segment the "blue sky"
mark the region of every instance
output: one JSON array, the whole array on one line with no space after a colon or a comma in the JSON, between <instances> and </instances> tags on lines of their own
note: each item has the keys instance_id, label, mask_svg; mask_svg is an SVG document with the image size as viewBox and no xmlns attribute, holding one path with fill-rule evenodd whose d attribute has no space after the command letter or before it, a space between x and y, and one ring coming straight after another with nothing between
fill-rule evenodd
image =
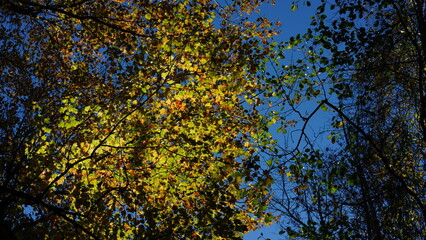
<instances>
[{"instance_id":1,"label":"blue sky","mask_svg":"<svg viewBox=\"0 0 426 240\"><path fill-rule=\"evenodd\" d=\"M261 9L260 15L268 18L271 20L279 20L282 24L281 29L281 33L277 38L276 36L276 41L287 41L290 37L299 33L303 34L307 29L311 21L310 17L313 16L316 8L317 7L313 5L309 7L304 6L302 2L300 3L299 7L295 12L291 11L291 6L293 1L289 0L277 0L276 5L272 6L267 4L264 5ZM285 236L279 235L280 227L276 224L269 227L264 227L253 232L247 233L243 240L262 240L270 238L272 240L281 239L285 239Z\"/></svg>"},{"instance_id":2,"label":"blue sky","mask_svg":"<svg viewBox=\"0 0 426 240\"><path fill-rule=\"evenodd\" d=\"M311 21L310 16L314 15L315 9L315 5L307 7L302 3L299 4L299 8L295 11L291 11L292 0L277 0L276 5L272 6L268 4L264 4L261 8L260 15L267 17L272 20L278 19L282 24L280 37L276 39L279 41L282 40L286 40L290 37L295 35L299 33L304 33L309 26Z\"/></svg>"}]
</instances>

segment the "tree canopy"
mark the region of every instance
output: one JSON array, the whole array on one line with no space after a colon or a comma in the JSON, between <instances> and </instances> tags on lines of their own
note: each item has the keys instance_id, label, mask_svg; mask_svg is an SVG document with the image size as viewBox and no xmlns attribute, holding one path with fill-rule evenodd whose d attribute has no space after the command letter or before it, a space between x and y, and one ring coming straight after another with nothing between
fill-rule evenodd
<instances>
[{"instance_id":1,"label":"tree canopy","mask_svg":"<svg viewBox=\"0 0 426 240\"><path fill-rule=\"evenodd\" d=\"M285 237L300 239L422 239L426 234L426 180L425 176L426 112L425 76L426 72L426 3L422 0L356 0L317 1L310 29L283 42L277 41L279 23L272 22L258 12L263 4L275 3L271 0L236 0L230 1L184 0L0 0L0 235L7 239L241 239L245 233L278 220ZM296 11L302 5L312 7L311 1L293 1L291 10Z\"/></svg>"},{"instance_id":2,"label":"tree canopy","mask_svg":"<svg viewBox=\"0 0 426 240\"><path fill-rule=\"evenodd\" d=\"M425 137L425 90L424 85L426 70L425 61L426 56L425 1L355 1L337 0L331 2L323 1L318 7L310 28L305 34L292 37L282 49L288 46L295 46L306 55L288 66L284 66L278 73L281 79L271 82L275 87L271 91L287 97L280 104L291 107L304 122L299 126L301 133L294 151L282 151L282 156L276 166L281 179L279 188L281 194L276 194L273 200L273 208L282 215L282 233L296 239L424 239L426 226ZM325 110L331 121L326 133L332 144L325 144L321 137L319 142L315 140L320 132L308 133L309 127L321 109ZM299 103L309 100L315 105L314 109L306 114L299 107ZM284 119L283 112L278 112L277 116Z\"/></svg>"},{"instance_id":3,"label":"tree canopy","mask_svg":"<svg viewBox=\"0 0 426 240\"><path fill-rule=\"evenodd\" d=\"M266 209L269 199L268 187L272 182L271 176L260 168L259 146L266 150L272 142L265 131L263 118L257 110L262 83L257 74L269 52L269 39L277 33L273 24L265 18L248 17L263 1L233 1L227 4L204 0L142 0L138 1L116 0L93 1L89 0L2 0L0 6L0 72L1 76L0 101L1 114L0 139L0 233L9 239L238 239L246 232L271 221L273 217Z\"/></svg>"}]
</instances>

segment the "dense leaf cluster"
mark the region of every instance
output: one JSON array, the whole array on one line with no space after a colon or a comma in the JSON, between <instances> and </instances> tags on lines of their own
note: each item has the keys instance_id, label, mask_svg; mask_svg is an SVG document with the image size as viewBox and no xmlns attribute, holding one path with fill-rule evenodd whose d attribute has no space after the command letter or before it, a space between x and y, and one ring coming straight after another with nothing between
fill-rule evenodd
<instances>
[{"instance_id":1,"label":"dense leaf cluster","mask_svg":"<svg viewBox=\"0 0 426 240\"><path fill-rule=\"evenodd\" d=\"M263 136L262 118L256 109L256 95L260 87L259 79L255 75L263 58L269 54L263 47L275 33L272 24L265 19L250 20L247 16L264 1L234 1L228 5L205 0L142 0L138 1L112 0L93 1L89 0L1 0L0 5L0 201L0 235L13 239L238 239L245 232L271 221L272 217L266 210L270 177L260 170L258 146L270 144Z\"/></svg>"}]
</instances>

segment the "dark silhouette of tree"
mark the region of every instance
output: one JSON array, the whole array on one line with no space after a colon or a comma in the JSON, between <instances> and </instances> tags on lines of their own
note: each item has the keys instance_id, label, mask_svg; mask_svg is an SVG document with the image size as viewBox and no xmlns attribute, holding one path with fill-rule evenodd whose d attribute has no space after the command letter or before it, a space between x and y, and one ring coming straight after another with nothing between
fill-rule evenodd
<instances>
[{"instance_id":1,"label":"dark silhouette of tree","mask_svg":"<svg viewBox=\"0 0 426 240\"><path fill-rule=\"evenodd\" d=\"M305 35L293 37L289 44L298 45L308 56L292 66L283 69L282 74L290 75L296 71L300 73L293 81L299 83L299 89L294 88L291 94L318 101L318 106L311 115L307 115L298 146L295 150L282 153L281 163L277 167L282 176L281 194L275 194L273 208L284 215L282 223L283 231L291 237L303 239L424 239L426 226L426 183L425 178L426 108L425 87L426 37L425 13L426 5L424 1L344 1L323 2L318 8L310 30ZM319 148L310 135L305 133L309 122L322 107L334 115L330 128L331 146ZM285 80L274 84L288 94L288 76ZM310 66L313 70L307 74L306 66Z\"/></svg>"}]
</instances>

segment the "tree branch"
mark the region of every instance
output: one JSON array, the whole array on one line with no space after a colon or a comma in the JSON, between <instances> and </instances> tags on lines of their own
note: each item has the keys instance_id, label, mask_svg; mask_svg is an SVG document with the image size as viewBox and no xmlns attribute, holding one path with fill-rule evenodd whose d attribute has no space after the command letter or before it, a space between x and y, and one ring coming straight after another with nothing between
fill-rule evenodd
<instances>
[{"instance_id":1,"label":"tree branch","mask_svg":"<svg viewBox=\"0 0 426 240\"><path fill-rule=\"evenodd\" d=\"M334 110L351 125L371 144L373 148L377 153L379 157L383 163L386 169L391 175L393 177L400 183L403 188L415 201L420 208L423 216L424 221L426 222L426 207L418 195L412 190L410 188L401 176L399 176L396 172L390 165L390 160L383 154L381 150L377 145L372 137L368 134L358 125L354 122L345 114L337 107L331 103L327 100L323 100L324 105L325 104Z\"/></svg>"}]
</instances>

